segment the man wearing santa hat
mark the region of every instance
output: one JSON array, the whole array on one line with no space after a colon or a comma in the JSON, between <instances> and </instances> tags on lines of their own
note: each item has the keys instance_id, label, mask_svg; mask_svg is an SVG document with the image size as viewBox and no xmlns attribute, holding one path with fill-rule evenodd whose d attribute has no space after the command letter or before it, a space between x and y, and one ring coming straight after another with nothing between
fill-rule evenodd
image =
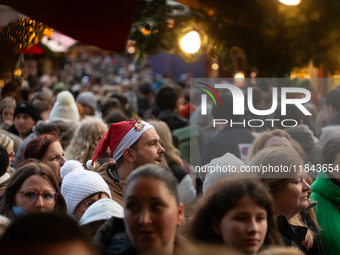
<instances>
[{"instance_id":1,"label":"man wearing santa hat","mask_svg":"<svg viewBox=\"0 0 340 255\"><path fill-rule=\"evenodd\" d=\"M112 124L109 129L100 140L95 150L92 160L88 162L87 166L93 165L95 160L104 155L108 147L110 148L110 155L114 160L104 164L96 170L104 179L107 183L111 191L112 199L123 205L122 194L123 187L126 179L133 170L142 165L152 163L160 165L163 159L164 148L159 144L160 138L152 125L144 121L139 121L136 119L135 119Z\"/></svg>"}]
</instances>

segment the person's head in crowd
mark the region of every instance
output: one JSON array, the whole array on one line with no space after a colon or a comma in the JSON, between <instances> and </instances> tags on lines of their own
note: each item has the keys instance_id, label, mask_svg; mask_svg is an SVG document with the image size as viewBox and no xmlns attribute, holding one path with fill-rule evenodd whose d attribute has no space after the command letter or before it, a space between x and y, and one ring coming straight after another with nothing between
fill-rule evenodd
<instances>
[{"instance_id":1,"label":"person's head in crowd","mask_svg":"<svg viewBox=\"0 0 340 255\"><path fill-rule=\"evenodd\" d=\"M50 112L54 104L54 102L51 95L47 92L39 91L37 92L36 92L31 96L30 101L35 105L37 103L42 102L46 102L48 104L49 110Z\"/></svg>"},{"instance_id":2,"label":"person's head in crowd","mask_svg":"<svg viewBox=\"0 0 340 255\"><path fill-rule=\"evenodd\" d=\"M83 227L89 234L93 238L97 231L103 224L107 220L112 217L119 218L124 218L124 211L122 206L115 201L108 198L104 198L99 200L89 207L85 212L79 221L79 225Z\"/></svg>"},{"instance_id":3,"label":"person's head in crowd","mask_svg":"<svg viewBox=\"0 0 340 255\"><path fill-rule=\"evenodd\" d=\"M286 126L290 126L304 124L308 126L310 126L311 122L310 118L307 117L309 116L305 116L303 112L294 104L289 104L287 105L286 106L286 115L281 115L281 106L278 106L274 114L274 119L275 119L279 120L274 122L275 127L279 129L283 129L287 128ZM290 119L290 121L285 121L284 123L284 127L282 121L286 119Z\"/></svg>"},{"instance_id":4,"label":"person's head in crowd","mask_svg":"<svg viewBox=\"0 0 340 255\"><path fill-rule=\"evenodd\" d=\"M273 199L264 185L253 179L225 179L218 182L209 189L205 195L198 203L192 218L184 228L184 233L195 242L207 244L226 244L227 246L235 248L247 254L256 254L264 247L270 245L280 244L280 239L273 207Z\"/></svg>"},{"instance_id":5,"label":"person's head in crowd","mask_svg":"<svg viewBox=\"0 0 340 255\"><path fill-rule=\"evenodd\" d=\"M84 109L85 115L91 115L89 116L95 115L95 112L97 108L97 102L95 97L93 93L89 91L87 91L80 93L77 97L76 102L80 103L83 107Z\"/></svg>"},{"instance_id":6,"label":"person's head in crowd","mask_svg":"<svg viewBox=\"0 0 340 255\"><path fill-rule=\"evenodd\" d=\"M27 145L25 149L24 154L25 159L33 158L39 160L43 163L47 164L51 168L55 175L58 183L61 183L62 179L60 175L60 170L66 161L64 157L64 152L62 146L61 146L59 137L57 132L49 134L43 134L31 140Z\"/></svg>"},{"instance_id":7,"label":"person's head in crowd","mask_svg":"<svg viewBox=\"0 0 340 255\"><path fill-rule=\"evenodd\" d=\"M130 175L126 181L123 194L125 223L127 233L133 245L138 252L157 252L161 254L172 254L175 249L176 243L177 228L184 222L184 205L179 201L178 186L177 181L171 172L164 169L159 166L152 164L147 164L138 168Z\"/></svg>"},{"instance_id":8,"label":"person's head in crowd","mask_svg":"<svg viewBox=\"0 0 340 255\"><path fill-rule=\"evenodd\" d=\"M107 125L99 118L92 117L83 120L78 128L75 133L70 143L65 152L65 158L70 159L77 160L84 165L86 165L87 161L91 159L98 143L102 137L108 129Z\"/></svg>"},{"instance_id":9,"label":"person's head in crowd","mask_svg":"<svg viewBox=\"0 0 340 255\"><path fill-rule=\"evenodd\" d=\"M24 140L32 131L33 126L34 126L39 119L35 106L31 103L27 101L22 102L16 106L13 117L14 117L14 126L20 138Z\"/></svg>"},{"instance_id":10,"label":"person's head in crowd","mask_svg":"<svg viewBox=\"0 0 340 255\"><path fill-rule=\"evenodd\" d=\"M0 184L7 180L9 177L9 175L4 175L7 173L7 169L8 169L10 163L6 148L1 144L0 145Z\"/></svg>"},{"instance_id":11,"label":"person's head in crowd","mask_svg":"<svg viewBox=\"0 0 340 255\"><path fill-rule=\"evenodd\" d=\"M57 99L50 113L49 119L53 119L58 118L67 119L73 121L78 122L80 118L78 109L73 96L69 91L63 91L58 94Z\"/></svg>"},{"instance_id":12,"label":"person's head in crowd","mask_svg":"<svg viewBox=\"0 0 340 255\"><path fill-rule=\"evenodd\" d=\"M324 145L322 153L322 164L326 164L327 165L332 166L332 168L335 168L340 166L340 137L336 137L336 138L331 139ZM326 172L331 179L336 185L340 186L340 172L338 171L328 171ZM331 169L331 167L327 168Z\"/></svg>"},{"instance_id":13,"label":"person's head in crowd","mask_svg":"<svg viewBox=\"0 0 340 255\"><path fill-rule=\"evenodd\" d=\"M12 254L43 255L47 254L52 255L60 255L58 254L69 255L79 254L86 255L95 255L99 253L92 247L90 238L88 236L77 224L74 220L67 216L50 213L39 214L35 213L33 214L25 215L14 221L8 228L0 240L0 248L2 254Z\"/></svg>"},{"instance_id":14,"label":"person's head in crowd","mask_svg":"<svg viewBox=\"0 0 340 255\"><path fill-rule=\"evenodd\" d=\"M156 92L155 96L155 100L156 104L161 111L168 110L173 111L177 111L175 110L179 109L179 101L178 103L179 96L178 92L174 87L168 86L161 86Z\"/></svg>"},{"instance_id":15,"label":"person's head in crowd","mask_svg":"<svg viewBox=\"0 0 340 255\"><path fill-rule=\"evenodd\" d=\"M251 173L241 173L241 169L245 166L244 162L242 161L234 155L230 153L227 153L221 157L213 159L209 164L203 166L203 169L207 170L206 172L202 171L199 171L199 175L203 183L203 194L206 194L210 187L214 185L217 182L222 179L233 178L246 178L244 177L250 178L250 175L254 175ZM234 169L237 171L210 171L206 169L218 169L218 167L222 167L220 168L226 167L230 169Z\"/></svg>"},{"instance_id":16,"label":"person's head in crowd","mask_svg":"<svg viewBox=\"0 0 340 255\"><path fill-rule=\"evenodd\" d=\"M340 125L332 125L334 126L330 126L322 127L321 130L321 134L319 139L318 144L323 147L329 140L338 137L340 137Z\"/></svg>"},{"instance_id":17,"label":"person's head in crowd","mask_svg":"<svg viewBox=\"0 0 340 255\"><path fill-rule=\"evenodd\" d=\"M10 172L10 165L14 160L15 154L13 149L14 147L14 143L12 139L6 135L2 133L0 133L0 144L2 144L5 148L6 149L9 160L9 164L8 164L6 172Z\"/></svg>"},{"instance_id":18,"label":"person's head in crowd","mask_svg":"<svg viewBox=\"0 0 340 255\"><path fill-rule=\"evenodd\" d=\"M14 98L9 96L10 97L3 98L1 101L1 106L0 110L2 126L7 129L9 127L12 125L13 125L13 119L14 111L16 106L16 102Z\"/></svg>"},{"instance_id":19,"label":"person's head in crowd","mask_svg":"<svg viewBox=\"0 0 340 255\"><path fill-rule=\"evenodd\" d=\"M292 148L295 149L295 150L300 156L304 162L307 162L307 156L301 144L294 139L292 139L290 140Z\"/></svg>"},{"instance_id":20,"label":"person's head in crowd","mask_svg":"<svg viewBox=\"0 0 340 255\"><path fill-rule=\"evenodd\" d=\"M291 171L272 171L264 172L260 177L262 182L267 185L274 198L275 204L275 210L278 215L285 215L288 220L300 212L308 207L308 193L310 190L310 186L306 181L307 175L304 169L304 163L301 157L293 148L285 147L274 147L265 148L258 152L249 163L249 166L259 166L284 167Z\"/></svg>"},{"instance_id":21,"label":"person's head in crowd","mask_svg":"<svg viewBox=\"0 0 340 255\"><path fill-rule=\"evenodd\" d=\"M131 113L129 109L129 103L127 98L123 95L115 93L114 92L111 96L110 94L110 98L114 98L118 99L121 105L122 110L127 117L129 118L133 117L131 115Z\"/></svg>"},{"instance_id":22,"label":"person's head in crowd","mask_svg":"<svg viewBox=\"0 0 340 255\"><path fill-rule=\"evenodd\" d=\"M61 82L57 83L57 84L53 86L52 90L53 94L53 101L55 102L57 99L58 94L63 91L68 91L68 87L64 84L66 83Z\"/></svg>"},{"instance_id":23,"label":"person's head in crowd","mask_svg":"<svg viewBox=\"0 0 340 255\"><path fill-rule=\"evenodd\" d=\"M275 129L277 130L269 131L265 131L260 134L254 141L251 150L249 154L248 161L249 161L254 157L256 153L264 148L276 146L281 147L290 147L292 148L290 135L285 131L280 129Z\"/></svg>"},{"instance_id":24,"label":"person's head in crowd","mask_svg":"<svg viewBox=\"0 0 340 255\"><path fill-rule=\"evenodd\" d=\"M233 100L234 100L231 94L227 93L228 94L224 94L220 95L221 100L223 103L223 105L213 105L212 110L212 115L214 119L225 119L229 121L231 119L235 122L242 121L242 120L244 116L240 115L234 115L233 112ZM228 123L225 125L221 124L217 124L215 128L220 132L227 124L229 127L230 123Z\"/></svg>"},{"instance_id":25,"label":"person's head in crowd","mask_svg":"<svg viewBox=\"0 0 340 255\"><path fill-rule=\"evenodd\" d=\"M64 199L60 192L59 186L54 173L49 166L36 160L29 160L21 165L12 175L8 181L8 183L0 202L0 214L12 219L19 217L27 213L38 212L55 212L65 214L66 212L66 204Z\"/></svg>"},{"instance_id":26,"label":"person's head in crowd","mask_svg":"<svg viewBox=\"0 0 340 255\"><path fill-rule=\"evenodd\" d=\"M21 85L21 81L18 79L12 79L11 81L5 84L1 91L1 94L2 98L8 97L12 97L16 100L16 104L20 103L21 97L20 93L22 84Z\"/></svg>"},{"instance_id":27,"label":"person's head in crowd","mask_svg":"<svg viewBox=\"0 0 340 255\"><path fill-rule=\"evenodd\" d=\"M150 120L149 123L155 127L156 131L160 138L160 145L165 149L164 156L168 165L173 164L184 166L182 159L180 157L181 152L173 145L172 136L172 134L168 126L165 122L156 120Z\"/></svg>"},{"instance_id":28,"label":"person's head in crowd","mask_svg":"<svg viewBox=\"0 0 340 255\"><path fill-rule=\"evenodd\" d=\"M252 101L254 108L260 110L264 109L265 101L265 93L260 88L256 87L252 87ZM247 92L247 97L249 96Z\"/></svg>"},{"instance_id":29,"label":"person's head in crowd","mask_svg":"<svg viewBox=\"0 0 340 255\"><path fill-rule=\"evenodd\" d=\"M327 112L327 116L328 122L334 124L332 125L339 124L340 124L340 122L338 121L334 121L334 123L331 122L334 117L339 113L340 113L340 99L339 101L340 95L340 88L335 88L327 93L326 98Z\"/></svg>"},{"instance_id":30,"label":"person's head in crowd","mask_svg":"<svg viewBox=\"0 0 340 255\"><path fill-rule=\"evenodd\" d=\"M163 159L164 149L160 144L160 139L154 127L145 121L132 120L111 124L108 130L99 142L95 150L92 160L92 166L94 161L104 155L108 147L110 148L110 156L115 160L117 167L117 175L121 180L125 180L128 175L135 169L140 166L149 163L160 165Z\"/></svg>"},{"instance_id":31,"label":"person's head in crowd","mask_svg":"<svg viewBox=\"0 0 340 255\"><path fill-rule=\"evenodd\" d=\"M294 148L284 147L272 147L270 148L266 148L257 153L253 159L249 162L249 166L270 166L277 169L279 168L285 170L275 171L268 171L261 174L260 179L269 189L274 198L275 207L275 211L278 216L283 215L287 220L291 224L304 227L308 227L299 214L303 210L307 209L309 205L310 179L304 168L304 161ZM315 234L312 229L308 228L304 243L307 248L313 247L314 238Z\"/></svg>"},{"instance_id":32,"label":"person's head in crowd","mask_svg":"<svg viewBox=\"0 0 340 255\"><path fill-rule=\"evenodd\" d=\"M113 110L112 109L106 118L105 122L109 127L112 124L128 120L128 118L123 111L116 109Z\"/></svg>"},{"instance_id":33,"label":"person's head in crowd","mask_svg":"<svg viewBox=\"0 0 340 255\"><path fill-rule=\"evenodd\" d=\"M85 170L80 162L73 160L68 160L61 169L61 176L63 179L61 188L61 192L65 199L67 207L67 215L72 216L78 220L80 220L86 210L95 202L103 198L111 198L111 194L108 186L104 180L99 174L92 171Z\"/></svg>"},{"instance_id":34,"label":"person's head in crowd","mask_svg":"<svg viewBox=\"0 0 340 255\"><path fill-rule=\"evenodd\" d=\"M116 109L121 110L121 105L118 99L116 98L108 98L100 104L100 110L102 115L101 116L103 120L104 122L108 116L113 109Z\"/></svg>"},{"instance_id":35,"label":"person's head in crowd","mask_svg":"<svg viewBox=\"0 0 340 255\"><path fill-rule=\"evenodd\" d=\"M47 102L41 101L39 102L34 103L34 105L37 110L37 114L39 115L40 119L44 120L45 121L49 119L50 111L50 109Z\"/></svg>"}]
</instances>

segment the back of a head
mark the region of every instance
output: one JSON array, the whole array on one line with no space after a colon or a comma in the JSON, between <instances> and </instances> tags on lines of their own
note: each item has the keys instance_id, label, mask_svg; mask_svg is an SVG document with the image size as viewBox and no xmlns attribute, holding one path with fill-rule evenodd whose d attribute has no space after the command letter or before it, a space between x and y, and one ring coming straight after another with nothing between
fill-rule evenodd
<instances>
[{"instance_id":1,"label":"back of a head","mask_svg":"<svg viewBox=\"0 0 340 255\"><path fill-rule=\"evenodd\" d=\"M334 164L335 158L336 160L336 154L340 152L340 137L335 137L335 138L328 140L324 146L323 145L322 156L322 164Z\"/></svg>"},{"instance_id":2,"label":"back of a head","mask_svg":"<svg viewBox=\"0 0 340 255\"><path fill-rule=\"evenodd\" d=\"M74 220L66 216L50 213L42 213L38 214L32 213L21 217L14 221L8 228L0 240L0 246L1 254L36 254L40 255L47 254L74 254L73 252L76 252L80 254L97 254L90 244L90 240L80 228Z\"/></svg>"},{"instance_id":3,"label":"back of a head","mask_svg":"<svg viewBox=\"0 0 340 255\"><path fill-rule=\"evenodd\" d=\"M111 111L108 115L105 120L106 124L109 126L114 123L116 123L128 120L128 118L123 111L116 109L112 110Z\"/></svg>"},{"instance_id":4,"label":"back of a head","mask_svg":"<svg viewBox=\"0 0 340 255\"><path fill-rule=\"evenodd\" d=\"M176 107L176 103L179 97L178 94L175 89L169 86L162 86L156 91L155 100L157 106L162 110L174 110Z\"/></svg>"},{"instance_id":5,"label":"back of a head","mask_svg":"<svg viewBox=\"0 0 340 255\"><path fill-rule=\"evenodd\" d=\"M340 112L340 99L339 101L340 95L340 88L335 88L327 93L326 98L326 104L331 106L338 112Z\"/></svg>"},{"instance_id":6,"label":"back of a head","mask_svg":"<svg viewBox=\"0 0 340 255\"><path fill-rule=\"evenodd\" d=\"M276 116L273 118L280 120L275 122L276 127L280 129L284 129L286 127L284 126L283 126L281 122L286 119L294 120L296 121L294 124L294 121L285 121L285 125L288 126L288 125L291 126L295 125L297 122L297 125L302 123L309 125L310 121L307 120L307 118L298 107L294 104L289 104L287 105L286 106L286 115L281 115L281 106L278 106L274 114Z\"/></svg>"},{"instance_id":7,"label":"back of a head","mask_svg":"<svg viewBox=\"0 0 340 255\"><path fill-rule=\"evenodd\" d=\"M250 152L248 157L248 161L249 161L253 158L256 153L264 148L266 143L270 138L275 137L282 137L286 138L290 143L291 139L291 138L289 134L284 130L278 129L274 129L276 130L268 131L270 130L262 132L253 142L253 144Z\"/></svg>"},{"instance_id":8,"label":"back of a head","mask_svg":"<svg viewBox=\"0 0 340 255\"><path fill-rule=\"evenodd\" d=\"M335 125L331 126L328 126L321 128L321 133L318 144L321 146L324 146L329 140L340 136L340 125Z\"/></svg>"},{"instance_id":9,"label":"back of a head","mask_svg":"<svg viewBox=\"0 0 340 255\"><path fill-rule=\"evenodd\" d=\"M114 109L121 109L122 107L120 101L116 98L109 98L107 99L101 103L100 108L100 110L103 116L107 116L113 108Z\"/></svg>"},{"instance_id":10,"label":"back of a head","mask_svg":"<svg viewBox=\"0 0 340 255\"><path fill-rule=\"evenodd\" d=\"M229 93L227 93L220 96L222 103L222 105L216 104L218 105L213 105L212 110L212 115L214 119L225 119L229 121L232 119L234 122L237 121L238 121L245 117L242 115L234 115L233 112L233 96Z\"/></svg>"}]
</instances>

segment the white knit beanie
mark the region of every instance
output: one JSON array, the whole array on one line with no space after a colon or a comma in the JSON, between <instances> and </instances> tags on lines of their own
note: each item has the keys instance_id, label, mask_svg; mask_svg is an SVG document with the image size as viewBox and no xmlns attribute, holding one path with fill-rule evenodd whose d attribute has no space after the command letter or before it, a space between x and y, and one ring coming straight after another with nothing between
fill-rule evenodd
<instances>
[{"instance_id":1,"label":"white knit beanie","mask_svg":"<svg viewBox=\"0 0 340 255\"><path fill-rule=\"evenodd\" d=\"M67 208L67 214L72 215L75 209L81 201L90 196L96 193L101 192L106 193L111 199L111 194L109 188L107 184L104 180L99 174L92 171L85 170L80 162L75 160L68 160L63 166L60 171L61 176L63 179L61 187L61 193L64 197L66 202Z\"/></svg>"},{"instance_id":2,"label":"white knit beanie","mask_svg":"<svg viewBox=\"0 0 340 255\"><path fill-rule=\"evenodd\" d=\"M248 174L248 175L251 173L243 173L240 172L241 167L246 165L241 161L241 160L234 155L230 153L226 153L226 154L219 158L217 158L213 159L210 163L200 168L203 169L207 170L208 169L214 169L214 171L207 172L203 183L203 193L205 194L210 187L217 182L222 179L231 178L246 178ZM231 170L232 168L237 170L235 172L231 171L228 171L228 169Z\"/></svg>"},{"instance_id":3,"label":"white knit beanie","mask_svg":"<svg viewBox=\"0 0 340 255\"><path fill-rule=\"evenodd\" d=\"M75 121L79 121L80 117L77 106L74 99L73 95L68 91L63 91L58 94L57 99L50 113L49 119L56 118L62 118L71 120Z\"/></svg>"}]
</instances>

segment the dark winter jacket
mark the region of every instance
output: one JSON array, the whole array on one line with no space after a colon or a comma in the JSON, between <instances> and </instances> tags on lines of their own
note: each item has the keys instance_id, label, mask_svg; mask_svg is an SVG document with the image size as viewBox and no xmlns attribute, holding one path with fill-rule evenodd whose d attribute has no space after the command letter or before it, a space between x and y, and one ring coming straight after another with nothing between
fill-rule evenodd
<instances>
[{"instance_id":1,"label":"dark winter jacket","mask_svg":"<svg viewBox=\"0 0 340 255\"><path fill-rule=\"evenodd\" d=\"M124 220L120 218L113 217L106 221L98 230L94 237L93 242L94 244L99 250L103 255L114 255L112 254L121 255L132 255L137 254L137 252L132 245L125 232Z\"/></svg>"},{"instance_id":2,"label":"dark winter jacket","mask_svg":"<svg viewBox=\"0 0 340 255\"><path fill-rule=\"evenodd\" d=\"M286 246L291 246L297 248L307 255L312 255L302 243L307 233L307 227L297 226L293 226L289 224L286 217L282 215L281 215L277 218L278 222L278 229L280 233L281 238L283 242Z\"/></svg>"},{"instance_id":3,"label":"dark winter jacket","mask_svg":"<svg viewBox=\"0 0 340 255\"><path fill-rule=\"evenodd\" d=\"M158 120L160 120L166 122L169 127L171 131L188 126L189 125L188 121L184 118L177 114L172 111L168 110L162 110L158 116Z\"/></svg>"}]
</instances>

